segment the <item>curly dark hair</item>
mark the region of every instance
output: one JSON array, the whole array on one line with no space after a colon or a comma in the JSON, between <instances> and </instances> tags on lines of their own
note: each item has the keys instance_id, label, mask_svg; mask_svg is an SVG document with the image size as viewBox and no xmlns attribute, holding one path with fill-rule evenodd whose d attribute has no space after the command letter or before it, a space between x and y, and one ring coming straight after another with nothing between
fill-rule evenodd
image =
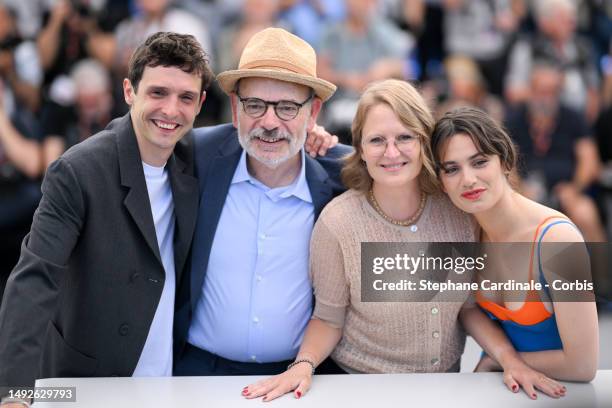
<instances>
[{"instance_id":1,"label":"curly dark hair","mask_svg":"<svg viewBox=\"0 0 612 408\"><path fill-rule=\"evenodd\" d=\"M170 67L177 67L187 73L195 73L200 76L202 80L201 91L206 90L213 80L214 75L209 66L208 56L199 43L192 35L181 34L170 32L158 32L148 37L134 52L130 59L128 69L128 77L134 90L136 91L143 74L145 67L155 67L159 66Z\"/></svg>"}]
</instances>

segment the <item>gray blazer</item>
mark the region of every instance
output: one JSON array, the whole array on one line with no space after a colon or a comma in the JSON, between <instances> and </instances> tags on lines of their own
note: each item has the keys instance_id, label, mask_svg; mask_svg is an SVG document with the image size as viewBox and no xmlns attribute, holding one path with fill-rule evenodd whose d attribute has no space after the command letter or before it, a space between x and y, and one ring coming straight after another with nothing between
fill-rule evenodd
<instances>
[{"instance_id":1,"label":"gray blazer","mask_svg":"<svg viewBox=\"0 0 612 408\"><path fill-rule=\"evenodd\" d=\"M161 295L165 276L160 256L142 165L135 134L129 114L112 122L105 130L70 149L48 169L42 186L43 196L34 217L31 230L24 240L20 259L10 276L0 311L0 385L17 386L31 386L36 378L51 377L130 376L136 367ZM167 165L174 201L176 219L174 249L177 286L182 279L195 224L198 205L198 185L193 175L192 148L186 144L177 146Z\"/></svg>"}]
</instances>

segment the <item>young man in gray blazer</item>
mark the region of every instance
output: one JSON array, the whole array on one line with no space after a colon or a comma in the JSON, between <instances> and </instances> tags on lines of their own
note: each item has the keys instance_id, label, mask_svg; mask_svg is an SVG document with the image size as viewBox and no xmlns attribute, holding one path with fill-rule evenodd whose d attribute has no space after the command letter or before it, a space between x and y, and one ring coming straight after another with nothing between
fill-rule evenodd
<instances>
[{"instance_id":1,"label":"young man in gray blazer","mask_svg":"<svg viewBox=\"0 0 612 408\"><path fill-rule=\"evenodd\" d=\"M123 84L125 101L131 106L128 114L112 122L106 129L70 149L49 167L42 186L43 196L28 235L22 245L21 256L9 279L0 312L0 384L4 397L10 388L31 387L37 377L167 376L172 374L173 356L172 339L175 291L183 277L198 209L197 182L193 174L192 151L178 142L189 132L205 98L205 90L213 79L205 53L193 36L170 33L157 33L148 38L134 53L130 62L128 77ZM6 397L2 405L11 405Z\"/></svg>"}]
</instances>

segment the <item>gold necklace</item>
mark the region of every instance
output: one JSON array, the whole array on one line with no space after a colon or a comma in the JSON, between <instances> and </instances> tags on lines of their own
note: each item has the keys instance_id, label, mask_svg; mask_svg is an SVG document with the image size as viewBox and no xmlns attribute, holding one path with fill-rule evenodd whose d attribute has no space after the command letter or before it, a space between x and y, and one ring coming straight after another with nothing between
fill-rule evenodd
<instances>
[{"instance_id":1,"label":"gold necklace","mask_svg":"<svg viewBox=\"0 0 612 408\"><path fill-rule=\"evenodd\" d=\"M372 187L369 191L369 200L376 212L387 221L395 225L402 226L409 226L413 224L418 220L422 213L424 209L427 197L425 193L421 192L421 198L420 202L419 207L415 213L409 218L405 220L397 220L390 217L383 212L374 196Z\"/></svg>"}]
</instances>

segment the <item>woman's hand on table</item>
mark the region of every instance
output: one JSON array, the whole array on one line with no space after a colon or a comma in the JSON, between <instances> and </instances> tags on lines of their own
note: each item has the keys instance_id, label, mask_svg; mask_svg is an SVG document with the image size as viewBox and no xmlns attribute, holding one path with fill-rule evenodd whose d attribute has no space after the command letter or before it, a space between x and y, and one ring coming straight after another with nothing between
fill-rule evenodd
<instances>
[{"instance_id":1,"label":"woman's hand on table","mask_svg":"<svg viewBox=\"0 0 612 408\"><path fill-rule=\"evenodd\" d=\"M303 362L297 364L281 374L256 382L245 387L242 391L242 395L248 399L254 399L259 397L263 397L262 401L266 402L277 398L289 392L293 392L295 398L301 398L309 389L312 382L312 368L310 364Z\"/></svg>"},{"instance_id":2,"label":"woman's hand on table","mask_svg":"<svg viewBox=\"0 0 612 408\"><path fill-rule=\"evenodd\" d=\"M517 393L521 387L530 399L537 399L536 389L553 398L565 397L566 387L555 380L549 377L544 374L533 369L526 364L521 362L517 362L506 368L503 373L503 380L506 385L512 392Z\"/></svg>"}]
</instances>

